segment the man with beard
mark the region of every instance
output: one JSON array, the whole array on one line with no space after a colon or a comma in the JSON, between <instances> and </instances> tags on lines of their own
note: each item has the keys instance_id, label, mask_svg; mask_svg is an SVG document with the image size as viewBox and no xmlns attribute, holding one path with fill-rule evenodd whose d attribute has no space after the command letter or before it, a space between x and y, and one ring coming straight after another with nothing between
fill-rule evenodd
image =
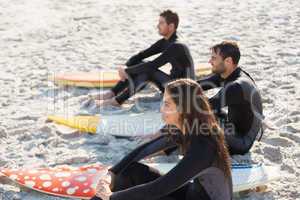
<instances>
[{"instance_id":1,"label":"man with beard","mask_svg":"<svg viewBox=\"0 0 300 200\"><path fill-rule=\"evenodd\" d=\"M212 75L203 79L196 81L202 86L203 90L207 90L215 88L220 88L219 92L214 96L209 99L210 104L215 111L224 128L225 137L229 150L230 154L244 154L248 152L252 146L259 132L262 131L262 127L263 111L261 97L252 77L240 67L238 65L240 58L240 51L238 45L234 42L227 41L214 45L211 49L211 58L209 62L212 66ZM224 113L224 109L228 111Z\"/></svg>"}]
</instances>

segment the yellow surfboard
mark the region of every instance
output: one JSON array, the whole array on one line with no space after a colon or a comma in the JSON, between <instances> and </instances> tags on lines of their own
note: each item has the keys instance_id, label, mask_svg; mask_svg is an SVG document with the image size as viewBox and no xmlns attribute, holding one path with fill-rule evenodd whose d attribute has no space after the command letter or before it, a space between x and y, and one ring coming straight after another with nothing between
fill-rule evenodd
<instances>
[{"instance_id":1,"label":"yellow surfboard","mask_svg":"<svg viewBox=\"0 0 300 200\"><path fill-rule=\"evenodd\" d=\"M119 76L117 71L101 71L99 72L80 72L66 73L54 75L55 76L51 79L53 80L55 84L62 86L73 86L77 87L98 88L110 88L114 86L119 80Z\"/></svg>"},{"instance_id":2,"label":"yellow surfboard","mask_svg":"<svg viewBox=\"0 0 300 200\"><path fill-rule=\"evenodd\" d=\"M53 115L49 116L47 120L55 123L57 130L64 134L71 134L77 132L86 132L93 133L99 132L115 136L122 137L131 137L142 136L153 133L163 126L163 122L161 118L161 112L154 112L150 111L145 113L130 113L114 115L104 115L100 117L98 115L92 116L74 116L70 117L58 116Z\"/></svg>"},{"instance_id":3,"label":"yellow surfboard","mask_svg":"<svg viewBox=\"0 0 300 200\"><path fill-rule=\"evenodd\" d=\"M55 84L62 86L73 86L77 87L96 88L110 88L114 86L120 79L118 73L115 69L115 71L111 71L89 72L74 72L58 74L54 75L51 79ZM211 72L211 65L207 63L198 65L195 69L195 73L197 78L199 78L210 74Z\"/></svg>"},{"instance_id":4,"label":"yellow surfboard","mask_svg":"<svg viewBox=\"0 0 300 200\"><path fill-rule=\"evenodd\" d=\"M97 129L97 127L100 121L100 117L98 116L76 116L68 118L63 117L59 116L55 116L51 115L50 117L49 115L47 120L50 121L70 127L78 130L82 132L86 132L95 134Z\"/></svg>"},{"instance_id":5,"label":"yellow surfboard","mask_svg":"<svg viewBox=\"0 0 300 200\"><path fill-rule=\"evenodd\" d=\"M212 73L211 68L212 70L212 66L208 63L204 63L199 65L195 68L195 74L197 79L198 79L205 76L210 75Z\"/></svg>"}]
</instances>

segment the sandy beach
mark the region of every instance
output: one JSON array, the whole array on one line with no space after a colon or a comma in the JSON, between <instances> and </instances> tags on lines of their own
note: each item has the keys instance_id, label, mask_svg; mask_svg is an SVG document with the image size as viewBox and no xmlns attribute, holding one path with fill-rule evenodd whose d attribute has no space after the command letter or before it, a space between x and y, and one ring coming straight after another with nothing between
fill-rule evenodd
<instances>
[{"instance_id":1,"label":"sandy beach","mask_svg":"<svg viewBox=\"0 0 300 200\"><path fill-rule=\"evenodd\" d=\"M179 34L190 48L195 63L207 63L210 55L209 47L224 40L234 40L239 43L242 55L239 65L253 76L263 98L264 113L267 119L280 129L274 131L266 130L261 142L257 142L249 155L252 161L280 167L281 179L268 185L269 189L262 193L251 192L245 196L236 198L246 200L259 199L263 200L276 199L294 200L300 198L300 44L300 15L299 2L295 0L286 1L280 0L215 1L193 0L186 1L170 0L162 1L156 0L152 1L114 0L109 1L85 0L30 0L12 0L8 1L0 1L0 88L0 167L45 167L66 164L74 166L99 162L106 164L112 164L118 161L132 149L137 146L138 141L118 139L106 134L91 135L87 134L63 134L51 123L45 123L48 114L58 114L71 115L77 113L80 107L79 101L80 96L97 90L90 91L86 89L59 87L48 81L48 77L57 73L72 71L95 71L103 69L115 69L126 62L130 56L147 47L160 38L156 28L159 13L165 9L172 9L180 15ZM63 198L44 195L9 184L0 177L0 200L58 200ZM144 92L134 97L141 98L144 109L159 109L159 101L155 92ZM114 111L114 114L135 112L134 104L130 100L123 109Z\"/></svg>"}]
</instances>

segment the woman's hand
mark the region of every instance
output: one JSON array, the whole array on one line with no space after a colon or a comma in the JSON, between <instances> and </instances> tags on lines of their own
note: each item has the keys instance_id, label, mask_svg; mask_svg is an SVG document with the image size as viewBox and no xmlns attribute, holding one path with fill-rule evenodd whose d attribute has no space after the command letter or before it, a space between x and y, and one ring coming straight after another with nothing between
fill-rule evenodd
<instances>
[{"instance_id":1,"label":"woman's hand","mask_svg":"<svg viewBox=\"0 0 300 200\"><path fill-rule=\"evenodd\" d=\"M108 176L101 178L98 182L97 186L96 187L96 196L101 198L103 200L109 200L112 193L109 187L111 183L111 179L110 175L106 175Z\"/></svg>"},{"instance_id":2,"label":"woman's hand","mask_svg":"<svg viewBox=\"0 0 300 200\"><path fill-rule=\"evenodd\" d=\"M115 182L116 176L113 172L109 171L108 172L109 176L110 174L111 179L109 187L112 192L115 184Z\"/></svg>"}]
</instances>

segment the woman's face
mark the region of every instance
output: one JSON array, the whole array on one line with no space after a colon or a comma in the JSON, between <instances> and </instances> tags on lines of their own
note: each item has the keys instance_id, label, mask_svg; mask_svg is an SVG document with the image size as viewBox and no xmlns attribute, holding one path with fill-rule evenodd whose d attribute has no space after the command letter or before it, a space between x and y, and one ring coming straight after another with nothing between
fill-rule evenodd
<instances>
[{"instance_id":1,"label":"woman's face","mask_svg":"<svg viewBox=\"0 0 300 200\"><path fill-rule=\"evenodd\" d=\"M178 127L176 128L181 128L180 125L180 115L178 111L177 112L177 107L175 103L171 97L169 93L170 92L165 91L163 99L163 102L160 110L162 114L162 118L165 123L169 125L174 125Z\"/></svg>"}]
</instances>

